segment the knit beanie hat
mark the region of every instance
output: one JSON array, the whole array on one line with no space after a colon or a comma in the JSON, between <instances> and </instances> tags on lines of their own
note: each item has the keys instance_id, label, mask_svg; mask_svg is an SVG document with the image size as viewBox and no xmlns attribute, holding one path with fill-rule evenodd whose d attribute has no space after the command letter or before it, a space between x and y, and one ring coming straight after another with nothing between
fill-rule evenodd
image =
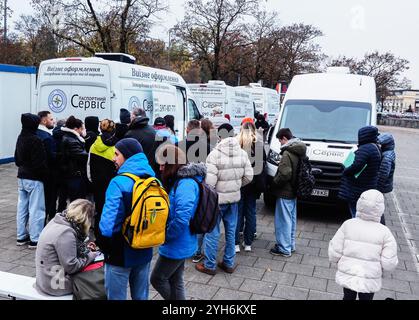
<instances>
[{"instance_id":1,"label":"knit beanie hat","mask_svg":"<svg viewBox=\"0 0 419 320\"><path fill-rule=\"evenodd\" d=\"M120 111L120 122L123 124L130 124L131 120L131 116L130 112L126 109L125 108L121 108Z\"/></svg>"},{"instance_id":2,"label":"knit beanie hat","mask_svg":"<svg viewBox=\"0 0 419 320\"><path fill-rule=\"evenodd\" d=\"M136 154L144 152L143 151L143 149L141 145L136 139L132 138L125 138L116 143L115 147L119 152L123 154L123 155L126 160L130 158L132 156Z\"/></svg>"},{"instance_id":3,"label":"knit beanie hat","mask_svg":"<svg viewBox=\"0 0 419 320\"><path fill-rule=\"evenodd\" d=\"M228 123L222 123L218 128L218 136L222 139L230 137L234 137L234 129L232 125Z\"/></svg>"}]
</instances>

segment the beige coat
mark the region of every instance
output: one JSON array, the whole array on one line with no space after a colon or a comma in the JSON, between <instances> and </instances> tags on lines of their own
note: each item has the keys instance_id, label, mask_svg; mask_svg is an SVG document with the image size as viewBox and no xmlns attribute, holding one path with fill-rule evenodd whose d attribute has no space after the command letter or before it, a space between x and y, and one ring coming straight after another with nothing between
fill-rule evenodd
<instances>
[{"instance_id":1,"label":"beige coat","mask_svg":"<svg viewBox=\"0 0 419 320\"><path fill-rule=\"evenodd\" d=\"M397 243L390 230L379 222L384 210L384 197L378 190L368 190L363 193L357 203L357 209L356 218L347 220L339 229L329 244L329 261L338 263L338 270L336 274L336 281L339 285L357 292L366 293L373 293L379 291L382 285L382 270L390 271L396 268L398 263L397 252Z\"/></svg>"},{"instance_id":2,"label":"beige coat","mask_svg":"<svg viewBox=\"0 0 419 320\"><path fill-rule=\"evenodd\" d=\"M206 161L207 171L206 183L214 187L219 195L219 204L225 204L236 203L240 201L240 191L241 187L246 185L252 181L253 177L253 169L249 160L246 152L242 150L236 138L226 138L221 141L208 156Z\"/></svg>"}]
</instances>

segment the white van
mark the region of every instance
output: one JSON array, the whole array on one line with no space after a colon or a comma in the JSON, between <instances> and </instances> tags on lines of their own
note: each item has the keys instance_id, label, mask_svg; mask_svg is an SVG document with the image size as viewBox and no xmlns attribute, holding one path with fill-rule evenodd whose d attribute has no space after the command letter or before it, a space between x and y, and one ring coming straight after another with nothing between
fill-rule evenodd
<instances>
[{"instance_id":1,"label":"white van","mask_svg":"<svg viewBox=\"0 0 419 320\"><path fill-rule=\"evenodd\" d=\"M351 151L355 151L357 147L358 135L358 130L362 127L369 125L376 125L376 85L373 77L350 74L348 68L336 67L338 68L328 68L327 73L298 75L293 78L284 99L282 109L271 140L267 163L268 178L270 183L276 172L280 157L280 143L276 136L279 128L290 128L294 136L299 138L307 144L307 154L313 167L321 170L320 175L316 177L316 184L311 197L306 201L311 202L335 203L336 202L345 161ZM273 204L273 197L267 192L265 198L265 203Z\"/></svg>"},{"instance_id":2,"label":"white van","mask_svg":"<svg viewBox=\"0 0 419 320\"><path fill-rule=\"evenodd\" d=\"M276 90L268 88L262 87L260 83L250 83L246 86L242 86L242 87L250 90L252 94L254 100L255 106L256 111L257 111L264 115L267 122L271 125L273 125L280 112L280 96Z\"/></svg>"},{"instance_id":3,"label":"white van","mask_svg":"<svg viewBox=\"0 0 419 320\"><path fill-rule=\"evenodd\" d=\"M179 74L169 71L147 67L134 64L135 58L126 54L104 54L86 58L81 57L53 59L44 61L40 64L37 87L37 111L44 110L50 110L58 120L72 115L83 120L88 116L97 116L101 119L109 118L119 122L120 108L125 108L130 111L135 107L143 107L150 119L150 124L153 124L155 118L170 114L175 117L175 129L181 140L185 135L185 127L187 122L192 119L197 119L201 117L194 101L183 78Z\"/></svg>"},{"instance_id":4,"label":"white van","mask_svg":"<svg viewBox=\"0 0 419 320\"><path fill-rule=\"evenodd\" d=\"M221 107L224 113L223 115L230 119L230 124L235 128L235 132L239 130L242 120L247 117L254 118L254 106L252 94L250 90L242 87L234 87L226 85L224 81L212 80L205 84L187 84L192 93L198 103L198 108L203 117L211 119L213 107Z\"/></svg>"}]
</instances>

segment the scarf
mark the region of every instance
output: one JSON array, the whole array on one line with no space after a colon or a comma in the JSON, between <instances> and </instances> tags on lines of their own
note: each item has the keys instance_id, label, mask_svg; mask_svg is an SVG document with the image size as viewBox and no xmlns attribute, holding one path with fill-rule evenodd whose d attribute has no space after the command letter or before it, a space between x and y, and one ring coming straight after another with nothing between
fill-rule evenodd
<instances>
[{"instance_id":1,"label":"scarf","mask_svg":"<svg viewBox=\"0 0 419 320\"><path fill-rule=\"evenodd\" d=\"M71 227L75 230L76 234L76 235L77 257L82 258L87 258L88 254L91 251L87 248L87 244L88 238L84 233L81 228L79 224L75 223L74 221L67 218L67 212L65 211L64 210L63 215L64 217L67 222L70 223Z\"/></svg>"}]
</instances>

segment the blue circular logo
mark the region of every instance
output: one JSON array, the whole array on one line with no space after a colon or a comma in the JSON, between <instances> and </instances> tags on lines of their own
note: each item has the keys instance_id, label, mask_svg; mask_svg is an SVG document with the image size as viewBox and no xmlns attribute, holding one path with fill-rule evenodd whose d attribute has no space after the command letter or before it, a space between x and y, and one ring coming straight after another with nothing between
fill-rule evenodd
<instances>
[{"instance_id":1,"label":"blue circular logo","mask_svg":"<svg viewBox=\"0 0 419 320\"><path fill-rule=\"evenodd\" d=\"M62 112L66 107L67 103L67 99L65 94L62 90L56 89L50 93L50 94L48 98L48 103L49 107L53 112L58 113Z\"/></svg>"},{"instance_id":2,"label":"blue circular logo","mask_svg":"<svg viewBox=\"0 0 419 320\"><path fill-rule=\"evenodd\" d=\"M134 108L140 107L141 106L139 98L135 96L132 96L129 101L128 105L128 109L131 110Z\"/></svg>"}]
</instances>

